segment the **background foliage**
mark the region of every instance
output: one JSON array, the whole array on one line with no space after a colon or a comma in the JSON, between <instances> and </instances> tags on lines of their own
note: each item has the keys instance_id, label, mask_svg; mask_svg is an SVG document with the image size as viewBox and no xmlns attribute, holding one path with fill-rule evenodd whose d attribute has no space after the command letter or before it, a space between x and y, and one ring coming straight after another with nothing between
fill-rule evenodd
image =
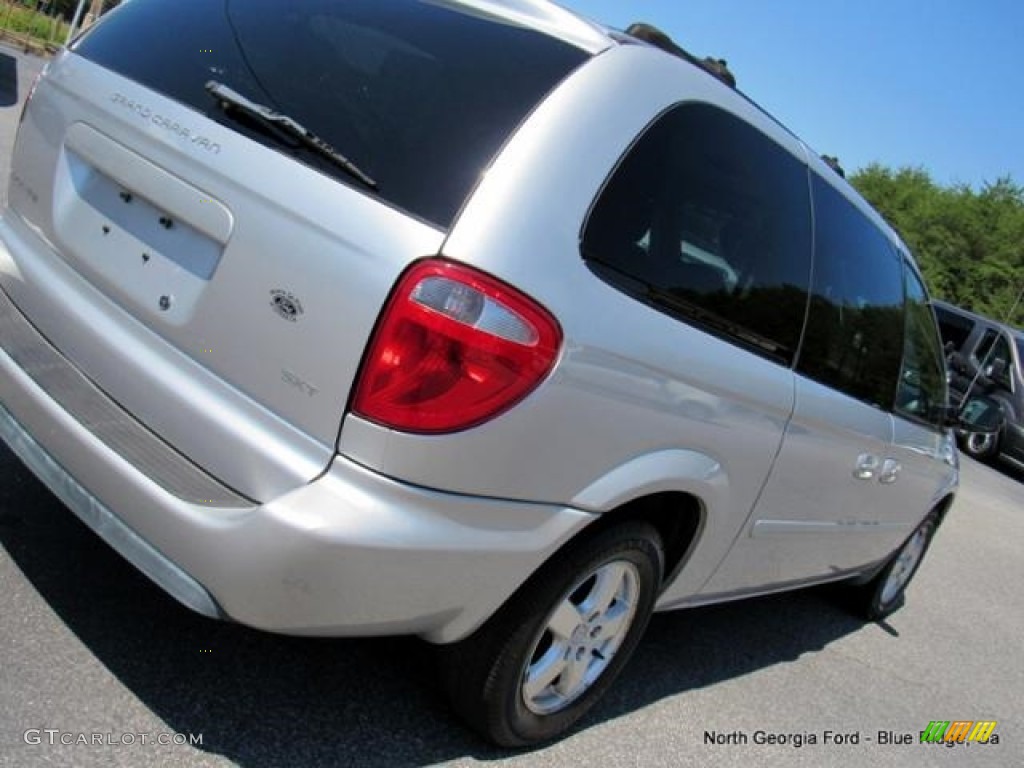
<instances>
[{"instance_id":1,"label":"background foliage","mask_svg":"<svg viewBox=\"0 0 1024 768\"><path fill-rule=\"evenodd\" d=\"M32 37L44 42L57 41L63 42L62 34L66 36L67 26L52 8L47 8L49 15L44 12L44 6L40 3L38 9L34 3L16 2L5 2L0 5L0 28L19 35Z\"/></svg>"},{"instance_id":2,"label":"background foliage","mask_svg":"<svg viewBox=\"0 0 1024 768\"><path fill-rule=\"evenodd\" d=\"M1001 321L1005 320L1024 286L1024 189L1007 177L984 185L978 192L967 185L940 186L921 168L892 169L873 163L852 175L849 180L861 193L900 233L913 252L934 296ZM1024 328L1024 302L1020 302L1008 322Z\"/></svg>"}]
</instances>

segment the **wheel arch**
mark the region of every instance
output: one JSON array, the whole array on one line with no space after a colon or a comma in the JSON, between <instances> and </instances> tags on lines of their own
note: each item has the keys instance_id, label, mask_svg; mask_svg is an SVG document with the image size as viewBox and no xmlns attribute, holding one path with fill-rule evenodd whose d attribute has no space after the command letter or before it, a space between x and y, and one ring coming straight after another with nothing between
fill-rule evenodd
<instances>
[{"instance_id":1,"label":"wheel arch","mask_svg":"<svg viewBox=\"0 0 1024 768\"><path fill-rule=\"evenodd\" d=\"M664 491L638 497L602 514L598 518L564 546L568 546L581 537L590 536L628 521L646 522L656 529L662 540L663 560L662 589L673 581L695 550L706 521L706 507L698 497L690 493L678 491Z\"/></svg>"},{"instance_id":2,"label":"wheel arch","mask_svg":"<svg viewBox=\"0 0 1024 768\"><path fill-rule=\"evenodd\" d=\"M937 526L941 526L941 525L952 506L955 499L955 494L950 492L936 503L933 507L931 511L937 513Z\"/></svg>"},{"instance_id":3,"label":"wheel arch","mask_svg":"<svg viewBox=\"0 0 1024 768\"><path fill-rule=\"evenodd\" d=\"M903 546L902 542L897 548L885 556L882 560L849 579L849 583L854 586L862 586L873 580L888 564L893 555ZM952 506L956 495L951 491L936 502L921 519L922 522L928 515L934 514L936 518L936 534Z\"/></svg>"},{"instance_id":4,"label":"wheel arch","mask_svg":"<svg viewBox=\"0 0 1024 768\"><path fill-rule=\"evenodd\" d=\"M996 443L992 458L998 457L1003 451L1006 444L1007 436L1011 424L1020 423L1022 415L1013 394L1002 390L998 390L989 396L998 402L1002 410L1003 418L1002 423L996 433Z\"/></svg>"}]
</instances>

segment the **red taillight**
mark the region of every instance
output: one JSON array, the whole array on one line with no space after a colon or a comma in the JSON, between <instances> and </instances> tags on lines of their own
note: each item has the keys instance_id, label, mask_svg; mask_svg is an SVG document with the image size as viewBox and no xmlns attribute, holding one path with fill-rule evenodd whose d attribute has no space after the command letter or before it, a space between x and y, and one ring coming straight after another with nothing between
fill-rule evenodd
<instances>
[{"instance_id":1,"label":"red taillight","mask_svg":"<svg viewBox=\"0 0 1024 768\"><path fill-rule=\"evenodd\" d=\"M552 316L532 299L491 277L466 266L432 258L415 264L403 275L388 302L374 336L356 386L353 409L356 414L390 428L415 433L451 432L475 426L505 411L533 390L553 367L561 342L560 328Z\"/></svg>"}]
</instances>

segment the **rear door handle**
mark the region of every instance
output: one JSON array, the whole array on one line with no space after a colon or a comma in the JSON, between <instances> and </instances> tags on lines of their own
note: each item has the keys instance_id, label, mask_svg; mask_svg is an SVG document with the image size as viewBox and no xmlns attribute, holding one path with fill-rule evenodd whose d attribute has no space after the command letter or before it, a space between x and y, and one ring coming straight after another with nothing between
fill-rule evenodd
<instances>
[{"instance_id":1,"label":"rear door handle","mask_svg":"<svg viewBox=\"0 0 1024 768\"><path fill-rule=\"evenodd\" d=\"M857 460L853 474L856 479L867 480L874 478L882 464L881 460L877 456L870 454L861 454Z\"/></svg>"},{"instance_id":2,"label":"rear door handle","mask_svg":"<svg viewBox=\"0 0 1024 768\"><path fill-rule=\"evenodd\" d=\"M878 478L880 483L885 484L891 484L895 483L902 469L901 465L897 460L889 458L884 461Z\"/></svg>"}]
</instances>

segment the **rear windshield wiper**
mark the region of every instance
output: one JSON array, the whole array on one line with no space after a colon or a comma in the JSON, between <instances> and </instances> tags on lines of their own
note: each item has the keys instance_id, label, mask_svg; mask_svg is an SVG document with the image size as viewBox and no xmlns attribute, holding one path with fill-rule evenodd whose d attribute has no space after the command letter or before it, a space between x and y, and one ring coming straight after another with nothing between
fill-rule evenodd
<instances>
[{"instance_id":1,"label":"rear windshield wiper","mask_svg":"<svg viewBox=\"0 0 1024 768\"><path fill-rule=\"evenodd\" d=\"M235 109L261 123L297 140L303 145L326 158L371 189L378 190L378 183L355 164L325 141L289 116L276 112L268 107L251 101L222 83L211 80L204 87L217 101L222 110Z\"/></svg>"}]
</instances>

